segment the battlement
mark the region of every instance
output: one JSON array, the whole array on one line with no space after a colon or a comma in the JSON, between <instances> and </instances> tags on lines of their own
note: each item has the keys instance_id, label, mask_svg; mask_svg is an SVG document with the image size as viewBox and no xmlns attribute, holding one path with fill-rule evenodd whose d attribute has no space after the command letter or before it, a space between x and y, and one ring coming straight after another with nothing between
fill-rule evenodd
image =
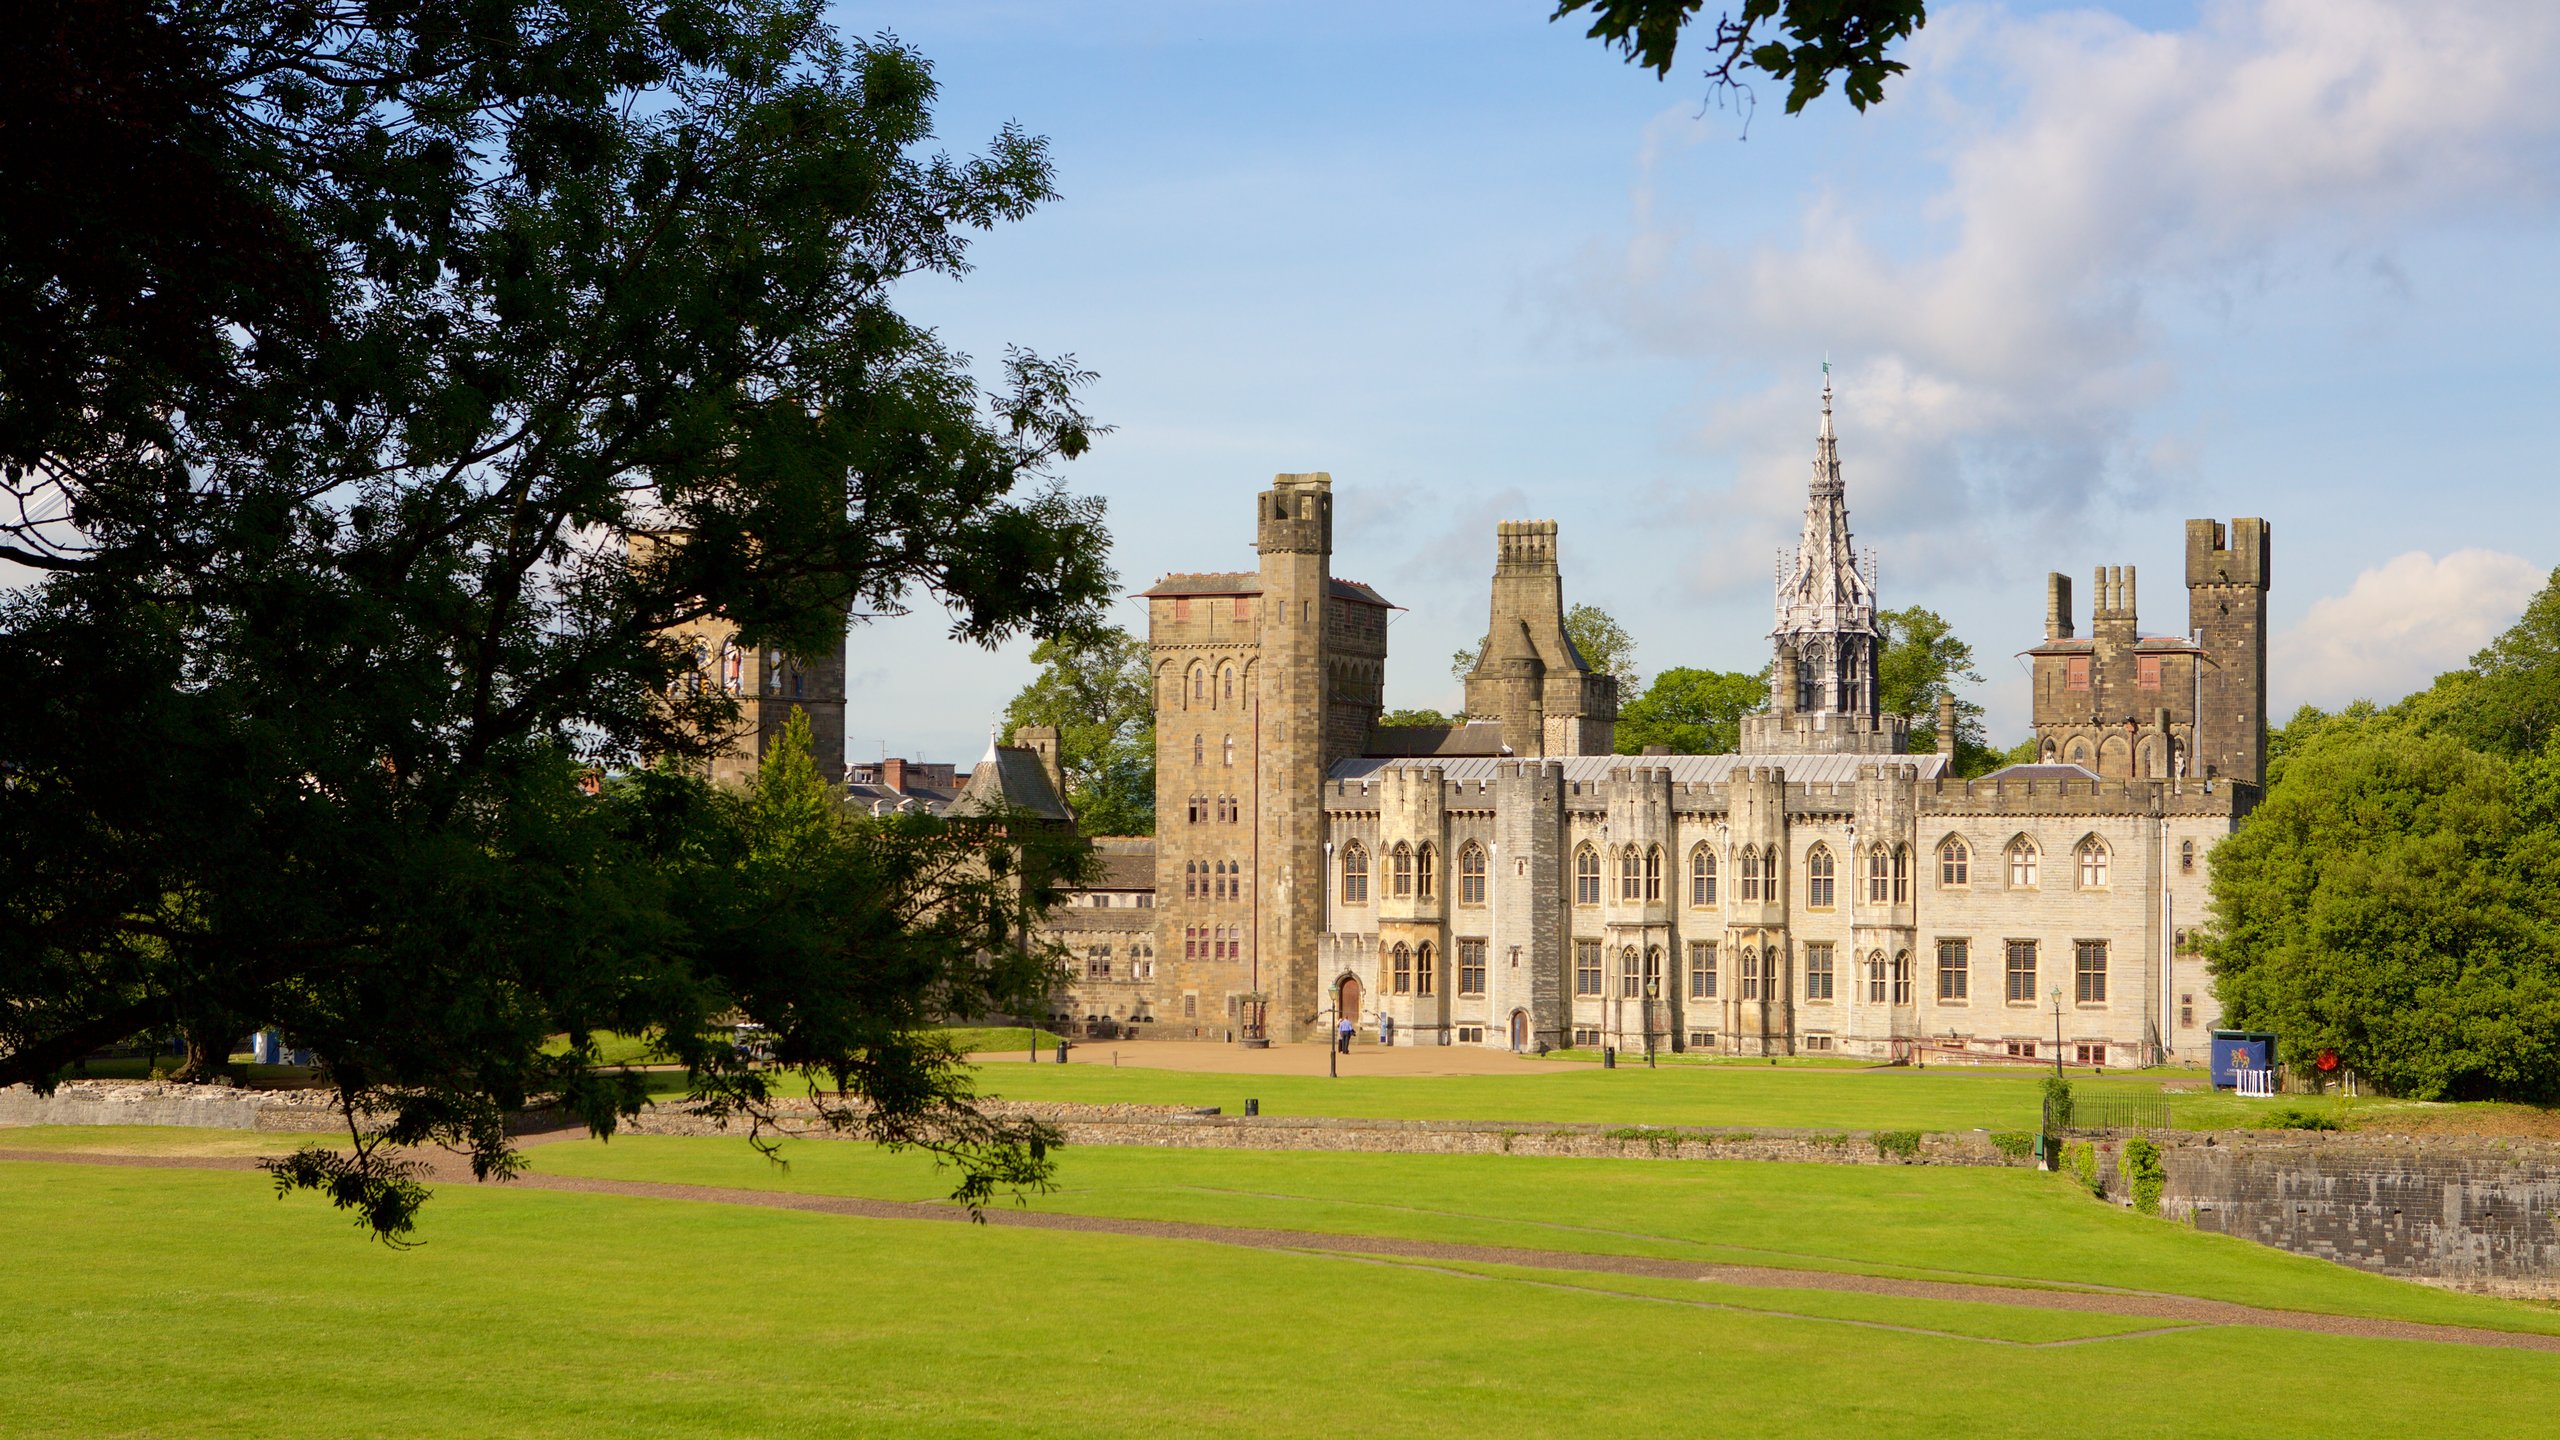
<instances>
[{"instance_id":1,"label":"battlement","mask_svg":"<svg viewBox=\"0 0 2560 1440\"><path fill-rule=\"evenodd\" d=\"M1497 528L1497 575L1516 574L1553 574L1559 571L1557 539L1558 527L1554 519L1499 522Z\"/></svg>"},{"instance_id":2,"label":"battlement","mask_svg":"<svg viewBox=\"0 0 2560 1440\"><path fill-rule=\"evenodd\" d=\"M2191 519L2186 522L2186 559L2187 583L2191 588L2212 585L2237 585L2260 589L2270 588L2270 528L2262 518L2244 517L2231 521L2227 530L2222 522L2208 519Z\"/></svg>"},{"instance_id":3,"label":"battlement","mask_svg":"<svg viewBox=\"0 0 2560 1440\"><path fill-rule=\"evenodd\" d=\"M1331 476L1326 472L1276 474L1271 487L1257 498L1257 549L1263 553L1302 553L1331 554Z\"/></svg>"}]
</instances>

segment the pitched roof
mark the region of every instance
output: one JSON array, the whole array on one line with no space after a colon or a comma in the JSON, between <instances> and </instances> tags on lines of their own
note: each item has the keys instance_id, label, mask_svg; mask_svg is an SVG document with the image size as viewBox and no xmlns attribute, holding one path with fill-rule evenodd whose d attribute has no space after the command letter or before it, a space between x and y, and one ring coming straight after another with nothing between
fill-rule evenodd
<instances>
[{"instance_id":1,"label":"pitched roof","mask_svg":"<svg viewBox=\"0 0 2560 1440\"><path fill-rule=\"evenodd\" d=\"M2052 780L2099 780L2098 775L2082 766L2068 763L2022 763L2007 766L1990 773L1983 779Z\"/></svg>"},{"instance_id":2,"label":"pitched roof","mask_svg":"<svg viewBox=\"0 0 2560 1440\"><path fill-rule=\"evenodd\" d=\"M1371 757L1498 757L1504 754L1501 726L1498 722L1467 722L1452 726L1374 726L1365 754Z\"/></svg>"},{"instance_id":3,"label":"pitched roof","mask_svg":"<svg viewBox=\"0 0 2560 1440\"><path fill-rule=\"evenodd\" d=\"M1253 572L1169 573L1147 590L1140 592L1138 598L1183 598L1209 596L1247 596L1261 594L1260 574ZM1328 594L1333 598L1390 609L1396 608L1368 584L1331 577L1328 582Z\"/></svg>"},{"instance_id":4,"label":"pitched roof","mask_svg":"<svg viewBox=\"0 0 2560 1440\"><path fill-rule=\"evenodd\" d=\"M960 817L982 816L1021 811L1045 820L1067 822L1074 818L1050 781L1039 755L1030 749L998 745L970 773L969 781L945 812Z\"/></svg>"}]
</instances>

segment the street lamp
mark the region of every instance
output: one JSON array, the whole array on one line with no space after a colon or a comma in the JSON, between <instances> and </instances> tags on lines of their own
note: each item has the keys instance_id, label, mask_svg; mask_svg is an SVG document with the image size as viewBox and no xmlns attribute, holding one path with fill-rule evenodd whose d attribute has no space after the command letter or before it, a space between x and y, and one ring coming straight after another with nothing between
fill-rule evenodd
<instances>
[{"instance_id":1,"label":"street lamp","mask_svg":"<svg viewBox=\"0 0 2560 1440\"><path fill-rule=\"evenodd\" d=\"M2051 999L2055 1022L2054 1055L2057 1079L2063 1076L2062 1006L2063 988L2057 983L2051 987Z\"/></svg>"}]
</instances>

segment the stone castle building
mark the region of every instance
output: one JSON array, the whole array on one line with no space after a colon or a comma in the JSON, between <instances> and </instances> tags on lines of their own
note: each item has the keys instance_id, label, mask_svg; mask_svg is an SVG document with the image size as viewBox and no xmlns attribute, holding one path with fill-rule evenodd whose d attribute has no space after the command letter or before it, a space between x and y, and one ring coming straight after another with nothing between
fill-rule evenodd
<instances>
[{"instance_id":1,"label":"stone castle building","mask_svg":"<svg viewBox=\"0 0 2560 1440\"><path fill-rule=\"evenodd\" d=\"M1487 644L1467 681L1465 721L1438 729L1379 728L1389 603L1372 588L1331 576L1333 489L1326 474L1281 474L1255 500L1257 570L1168 576L1146 592L1155 681L1158 799L1152 894L1101 902L1145 949L1143 964L1116 964L1099 929L1055 1016L1170 1036L1317 1038L1343 1016L1392 1043L2029 1058L2121 1065L2199 1049L2218 1017L2204 963L2184 938L2205 905L2211 849L2253 804L2264 781L2265 522L2189 522L2190 637L2141 637L2130 569L2104 572L2088 638L2073 634L2067 581L2050 581L2045 642L2033 650L2036 734L2045 760L1969 781L1949 776L1954 717L1941 708L1937 754L1907 755L1907 720L1880 709L1876 560L1854 550L1827 385L1801 542L1777 580L1769 708L1744 720L1740 755L1612 755L1617 695L1567 638L1555 522L1510 522L1498 527Z\"/></svg>"}]
</instances>

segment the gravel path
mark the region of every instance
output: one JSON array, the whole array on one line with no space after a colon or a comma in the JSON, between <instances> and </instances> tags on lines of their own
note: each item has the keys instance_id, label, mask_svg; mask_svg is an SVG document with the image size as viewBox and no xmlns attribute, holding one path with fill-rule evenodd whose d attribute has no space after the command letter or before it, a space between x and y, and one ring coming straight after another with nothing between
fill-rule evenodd
<instances>
[{"instance_id":1,"label":"gravel path","mask_svg":"<svg viewBox=\"0 0 2560 1440\"><path fill-rule=\"evenodd\" d=\"M1340 1234L1114 1218L992 1207L981 1212L989 1225L1184 1241L1365 1259L1507 1265L1554 1271L1712 1282L1774 1290L1808 1290L1975 1303L2159 1320L2170 1326L2247 1326L2351 1337L2408 1340L2560 1353L2560 1336L2273 1309L2153 1292L2095 1291L1940 1282L1827 1272ZM532 1173L510 1183L528 1189L729 1204L876 1219L968 1223L968 1213L947 1203L910 1203L841 1196ZM0 1149L0 1160L159 1168L243 1170L256 1166L255 1158L58 1152ZM434 1178L442 1183L472 1184L464 1161L440 1154L432 1157Z\"/></svg>"}]
</instances>

